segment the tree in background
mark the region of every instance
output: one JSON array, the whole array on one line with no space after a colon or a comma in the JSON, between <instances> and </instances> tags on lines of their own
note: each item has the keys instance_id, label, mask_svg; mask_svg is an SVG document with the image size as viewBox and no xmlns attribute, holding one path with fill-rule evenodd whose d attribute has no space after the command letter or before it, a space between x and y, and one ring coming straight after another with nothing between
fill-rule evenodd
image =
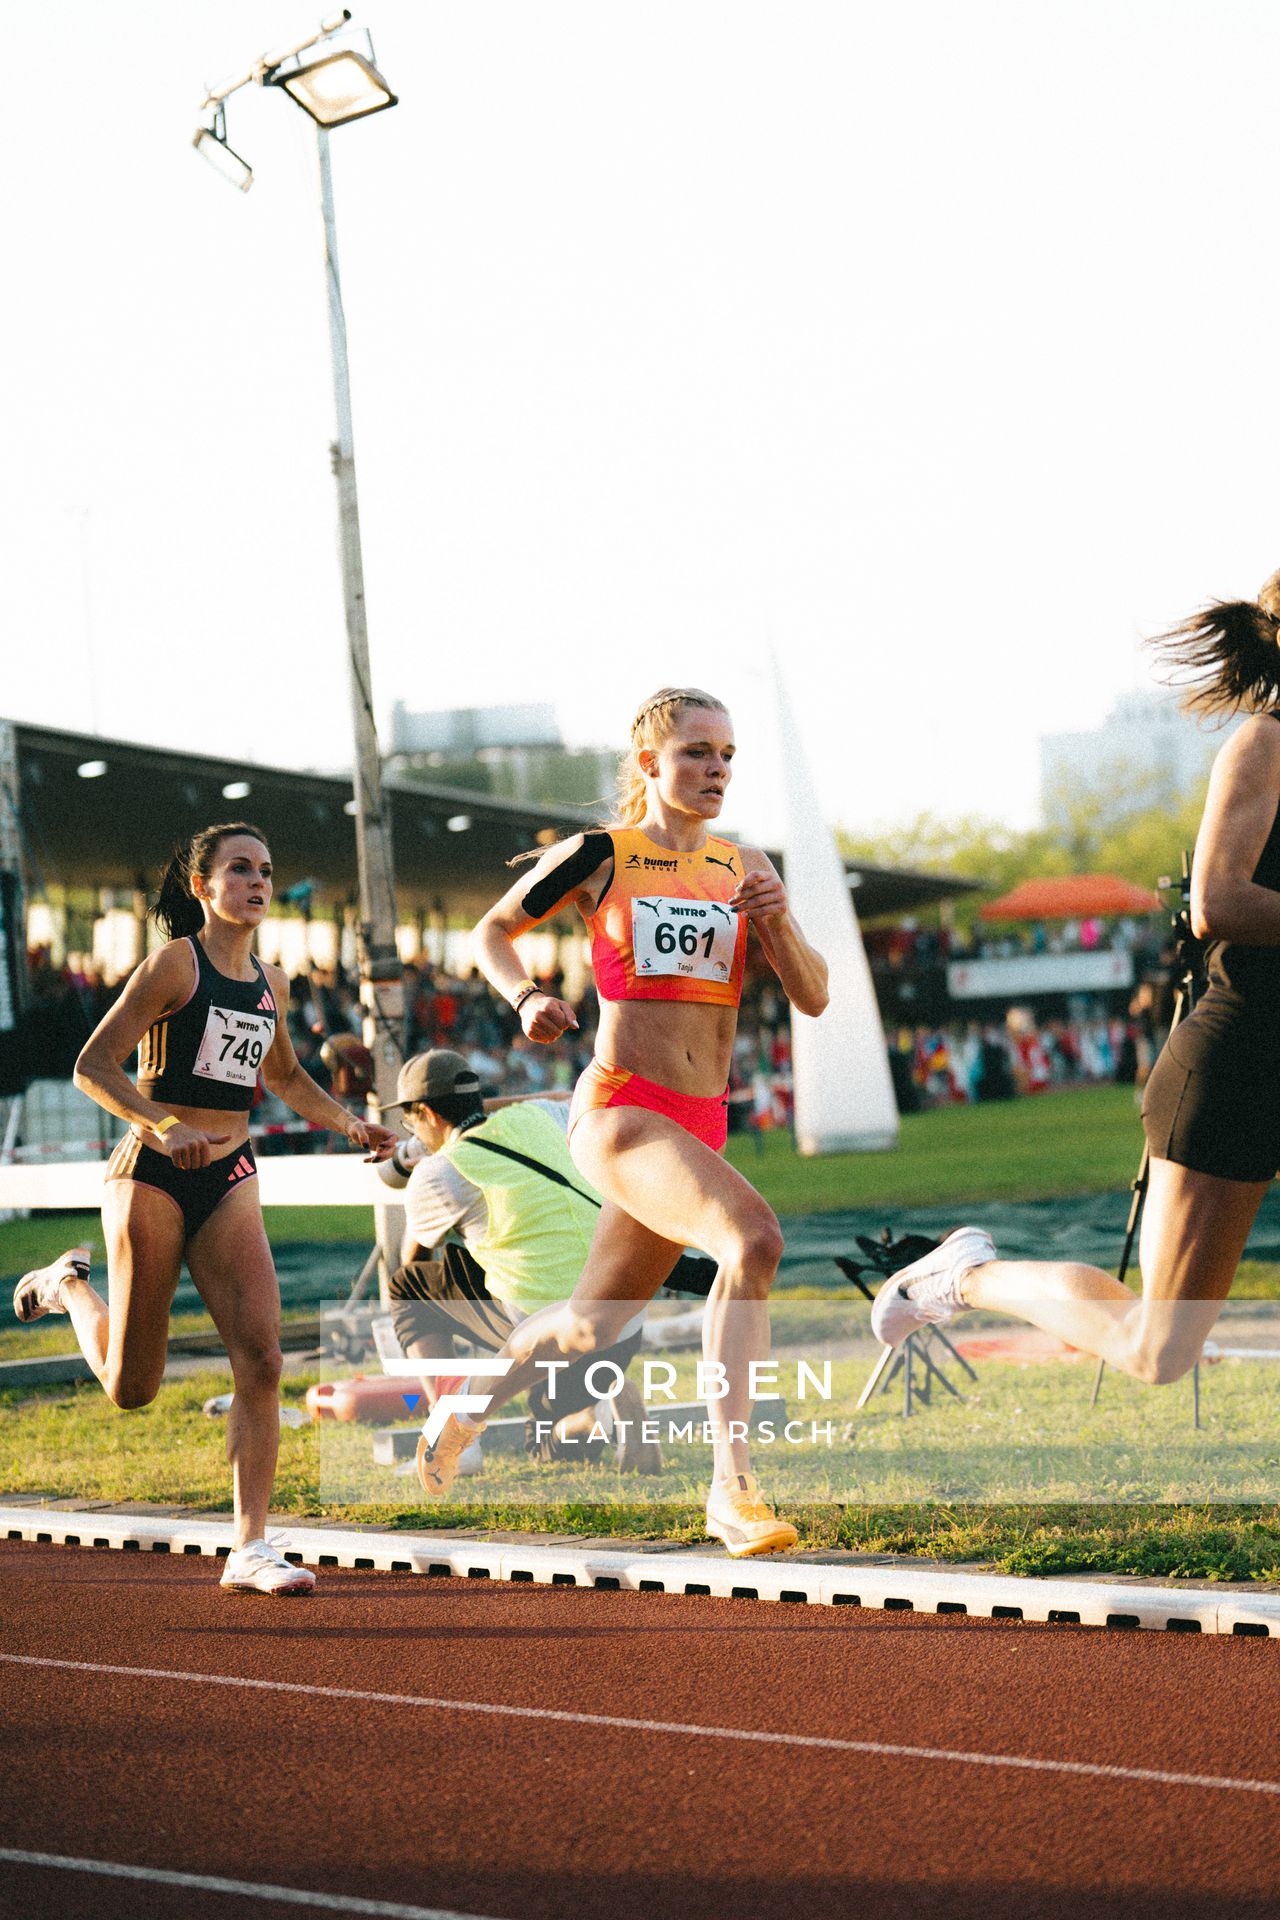
<instances>
[{"instance_id":1,"label":"tree in background","mask_svg":"<svg viewBox=\"0 0 1280 1920\"><path fill-rule=\"evenodd\" d=\"M967 929L984 901L998 896L1026 878L1081 873L1114 873L1150 888L1160 876L1178 873L1182 848L1192 848L1204 802L1206 780L1185 794L1175 807L1153 803L1151 778L1116 767L1104 767L1093 785L1053 791L1045 796L1049 825L1020 831L975 814L949 820L924 812L909 822L865 835L839 829L836 838L845 857L874 865L908 867L985 882L984 892L954 902L954 922Z\"/></svg>"}]
</instances>

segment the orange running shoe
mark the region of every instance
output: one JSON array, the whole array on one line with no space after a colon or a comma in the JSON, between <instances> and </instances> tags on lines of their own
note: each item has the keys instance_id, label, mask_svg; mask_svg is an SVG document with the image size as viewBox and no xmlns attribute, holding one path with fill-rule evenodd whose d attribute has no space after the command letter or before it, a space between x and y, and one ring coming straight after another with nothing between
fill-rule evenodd
<instances>
[{"instance_id":1,"label":"orange running shoe","mask_svg":"<svg viewBox=\"0 0 1280 1920\"><path fill-rule=\"evenodd\" d=\"M417 1474L424 1493L430 1498L438 1498L447 1493L458 1473L463 1454L479 1437L482 1427L464 1427L456 1414L452 1414L434 1443L429 1443L424 1432L419 1437L416 1452Z\"/></svg>"},{"instance_id":2,"label":"orange running shoe","mask_svg":"<svg viewBox=\"0 0 1280 1920\"><path fill-rule=\"evenodd\" d=\"M755 1476L749 1473L736 1475L730 1482L715 1481L712 1486L706 1509L706 1531L722 1541L731 1557L741 1557L788 1550L796 1546L799 1534L794 1526L777 1518L764 1499Z\"/></svg>"}]
</instances>

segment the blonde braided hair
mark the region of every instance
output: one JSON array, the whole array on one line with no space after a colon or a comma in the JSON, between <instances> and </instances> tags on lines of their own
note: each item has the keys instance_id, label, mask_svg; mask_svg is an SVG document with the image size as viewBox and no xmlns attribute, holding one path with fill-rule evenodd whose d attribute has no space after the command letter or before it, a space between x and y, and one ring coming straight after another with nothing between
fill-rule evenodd
<instances>
[{"instance_id":1,"label":"blonde braided hair","mask_svg":"<svg viewBox=\"0 0 1280 1920\"><path fill-rule=\"evenodd\" d=\"M648 798L645 777L640 768L639 755L643 749L659 749L672 734L679 708L687 706L715 711L727 711L721 699L701 689L664 687L642 703L632 723L630 748L621 761L618 777L616 813L618 824L636 827L645 816Z\"/></svg>"}]
</instances>

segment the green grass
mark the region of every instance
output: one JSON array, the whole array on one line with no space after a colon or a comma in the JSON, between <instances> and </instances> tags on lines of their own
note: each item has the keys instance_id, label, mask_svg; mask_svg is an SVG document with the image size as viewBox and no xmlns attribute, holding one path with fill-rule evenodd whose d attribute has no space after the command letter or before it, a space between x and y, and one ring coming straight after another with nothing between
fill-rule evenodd
<instances>
[{"instance_id":1,"label":"green grass","mask_svg":"<svg viewBox=\"0 0 1280 1920\"><path fill-rule=\"evenodd\" d=\"M758 1460L768 1485L801 1528L801 1546L916 1555L1025 1573L1089 1571L1213 1580L1280 1580L1280 1518L1267 1497L1280 1480L1274 1418L1280 1373L1263 1363L1205 1369L1205 1433L1191 1432L1187 1386L1157 1392L1111 1376L1097 1416L1087 1413L1088 1367L1059 1364L1027 1368L987 1362L966 1405L937 1405L907 1424L887 1398L856 1419L839 1459ZM731 1140L729 1156L782 1215L1125 1191L1142 1142L1131 1089L1099 1087L989 1107L944 1109L905 1118L895 1152L802 1161L783 1135ZM466 1499L427 1511L412 1505L416 1484L371 1470L369 1429L322 1427L283 1431L274 1507L281 1513L422 1529L465 1526L693 1542L701 1539L706 1456L700 1447L668 1446L669 1471L658 1484L625 1479L611 1469L540 1468L492 1457ZM91 1386L0 1394L0 1486L9 1492L112 1501L144 1499L216 1513L228 1510L221 1426L202 1417L202 1401L229 1385L225 1372L213 1369L166 1385L152 1409L122 1416ZM79 1237L101 1243L96 1216L41 1216L0 1226L0 1272L41 1264ZM277 1246L322 1240L367 1247L373 1226L366 1208L271 1209L267 1226ZM0 1357L67 1349L65 1321L0 1330ZM814 1306L809 1341L846 1333L853 1302L825 1291ZM1236 1277L1235 1299L1280 1299L1280 1268L1248 1261ZM202 1314L175 1317L175 1329L208 1325ZM299 1402L309 1379L289 1381L285 1398Z\"/></svg>"},{"instance_id":2,"label":"green grass","mask_svg":"<svg viewBox=\"0 0 1280 1920\"><path fill-rule=\"evenodd\" d=\"M48 1263L67 1248L82 1242L89 1245L97 1261L102 1258L103 1244L100 1217L96 1212L64 1212L38 1211L25 1219L0 1223L0 1275L8 1276L12 1285L25 1271ZM266 1216L270 1238L275 1246L295 1244L342 1244L365 1251L375 1237L372 1208L342 1206L310 1208L292 1207L271 1208Z\"/></svg>"},{"instance_id":3,"label":"green grass","mask_svg":"<svg viewBox=\"0 0 1280 1920\"><path fill-rule=\"evenodd\" d=\"M727 1155L780 1214L808 1214L864 1207L930 1205L1030 1198L1125 1189L1132 1178L1141 1149L1141 1132L1131 1089L1108 1086L1071 1090L987 1106L941 1108L903 1119L897 1148L886 1153L800 1158L785 1132L732 1138ZM0 1274L14 1276L50 1260L81 1238L100 1251L101 1231L97 1213L42 1213L0 1225ZM359 1207L270 1208L266 1216L273 1245L335 1243L367 1248L373 1237L373 1210Z\"/></svg>"},{"instance_id":4,"label":"green grass","mask_svg":"<svg viewBox=\"0 0 1280 1920\"><path fill-rule=\"evenodd\" d=\"M1197 1579L1280 1581L1280 1516L1268 1496L1280 1477L1274 1414L1280 1377L1268 1363L1224 1364L1205 1371L1202 1432L1191 1429L1189 1385L1157 1393L1110 1375L1101 1408L1088 1411L1089 1366L1063 1363L1024 1366L989 1362L963 1406L946 1400L904 1423L895 1396L874 1402L833 1456L824 1449L757 1448L757 1466L780 1508L800 1528L800 1547L911 1555L1020 1573L1102 1572ZM611 1467L532 1467L519 1457L489 1455L483 1476L460 1483L467 1497L424 1509L413 1479L371 1464L371 1428L327 1424L283 1431L273 1510L298 1519L325 1517L414 1531L464 1527L695 1543L701 1540L707 1452L682 1442L667 1447L668 1471L655 1482L622 1477ZM222 1425L201 1415L203 1401L228 1386L226 1373L213 1369L165 1385L151 1409L120 1415L89 1384L29 1396L15 1389L0 1396L0 1483L8 1492L115 1502L142 1498L213 1514L229 1509ZM864 1367L865 1350L837 1381L831 1416L839 1434ZM299 1405L312 1376L288 1381L284 1398ZM693 1361L681 1357L681 1387Z\"/></svg>"},{"instance_id":5,"label":"green grass","mask_svg":"<svg viewBox=\"0 0 1280 1920\"><path fill-rule=\"evenodd\" d=\"M1141 1127L1131 1087L1102 1086L1056 1092L992 1105L946 1107L903 1117L897 1146L889 1152L800 1158L783 1132L730 1139L728 1157L781 1215L886 1206L934 1206L996 1200L1022 1200L1126 1189L1133 1178L1142 1149Z\"/></svg>"}]
</instances>

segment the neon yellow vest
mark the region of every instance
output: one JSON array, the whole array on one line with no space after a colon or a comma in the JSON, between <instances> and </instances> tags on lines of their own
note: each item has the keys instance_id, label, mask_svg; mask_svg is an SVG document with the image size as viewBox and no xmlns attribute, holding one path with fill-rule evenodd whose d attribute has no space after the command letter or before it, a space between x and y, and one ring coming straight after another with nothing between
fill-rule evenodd
<instances>
[{"instance_id":1,"label":"neon yellow vest","mask_svg":"<svg viewBox=\"0 0 1280 1920\"><path fill-rule=\"evenodd\" d=\"M486 1195L488 1224L484 1239L467 1245L485 1274L486 1287L494 1297L526 1313L570 1296L580 1276L600 1209L581 1196L595 1193L572 1162L564 1132L549 1114L531 1105L517 1104L499 1110L439 1150L452 1165ZM518 1152L559 1172L578 1191L573 1193L541 1173L477 1144L485 1139Z\"/></svg>"}]
</instances>

